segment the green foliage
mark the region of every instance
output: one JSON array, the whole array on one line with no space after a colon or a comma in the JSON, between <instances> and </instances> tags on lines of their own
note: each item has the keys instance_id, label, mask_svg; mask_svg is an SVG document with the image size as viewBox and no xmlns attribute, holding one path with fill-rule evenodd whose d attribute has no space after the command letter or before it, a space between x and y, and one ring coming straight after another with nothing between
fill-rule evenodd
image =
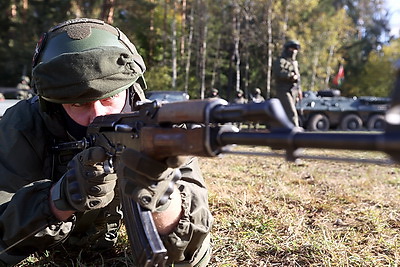
<instances>
[{"instance_id":1,"label":"green foliage","mask_svg":"<svg viewBox=\"0 0 400 267\"><path fill-rule=\"evenodd\" d=\"M171 76L170 72L171 72L170 68L166 66L162 66L156 67L156 66L145 72L145 77L147 85L147 90L158 91L166 91L171 90Z\"/></svg>"},{"instance_id":2,"label":"green foliage","mask_svg":"<svg viewBox=\"0 0 400 267\"><path fill-rule=\"evenodd\" d=\"M342 89L343 94L356 94L376 93L360 83L364 75L372 71L370 53L380 59L379 48L387 44L387 15L379 1L359 0L278 0L274 1L256 0L187 1L185 9L180 1L154 0L141 0L135 1L121 0L112 4L113 12L113 24L120 28L134 43L148 66L147 80L154 88L172 88L173 61L177 63L175 67L177 75L176 90L188 90L191 96L199 97L202 86L207 89L214 87L220 89L221 95L228 99L232 97L236 84L236 64L238 60L234 54L234 35L236 26L239 25L240 86L246 93L257 87L264 89L268 83L268 63L270 59L266 49L271 46L273 59L279 56L285 39L298 39L302 45L299 59L303 87L308 90L318 90L328 86L327 82L336 74L339 64L344 64L346 75ZM40 34L59 22L76 17L88 17L104 19L108 7L103 0L80 1L64 0L27 0L28 6L24 7L21 1L4 0L0 2L0 10L5 10L0 15L0 86L14 86L22 74L30 74L30 67L33 51ZM378 78L371 82L381 95L387 88L387 82ZM269 45L268 12L271 6L271 30L272 44ZM202 56L205 52L205 70L202 70ZM190 55L190 69L186 69L186 61ZM201 77L205 71L204 84ZM176 53L172 50L175 43ZM235 26L234 21L240 23Z\"/></svg>"},{"instance_id":3,"label":"green foliage","mask_svg":"<svg viewBox=\"0 0 400 267\"><path fill-rule=\"evenodd\" d=\"M392 41L389 45L383 47L381 51L378 52L376 51L371 52L360 77L363 77L358 82L352 89L351 93L355 95L366 95L381 96L385 97L389 96L393 88L394 80L395 78L393 65L396 60L400 58L400 38Z\"/></svg>"},{"instance_id":4,"label":"green foliage","mask_svg":"<svg viewBox=\"0 0 400 267\"><path fill-rule=\"evenodd\" d=\"M21 1L1 1L0 9L4 11L0 13L0 69L2 70L0 74L0 86L14 86L18 83L21 76L25 74L30 76L31 68L31 62L33 53L36 43L39 39L41 33L49 29L56 22L60 22L71 17L71 13L69 11L71 7L71 1L63 0L51 0L47 1L33 0L28 2L28 6L24 8Z\"/></svg>"}]
</instances>

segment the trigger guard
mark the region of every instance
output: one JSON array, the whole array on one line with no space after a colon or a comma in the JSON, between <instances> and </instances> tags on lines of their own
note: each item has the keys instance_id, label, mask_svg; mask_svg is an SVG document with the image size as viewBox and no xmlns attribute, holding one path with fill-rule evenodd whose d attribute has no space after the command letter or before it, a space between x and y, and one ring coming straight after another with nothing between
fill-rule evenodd
<instances>
[{"instance_id":1,"label":"trigger guard","mask_svg":"<svg viewBox=\"0 0 400 267\"><path fill-rule=\"evenodd\" d=\"M104 173L109 174L111 174L115 172L115 170L113 166L112 158L109 159L103 162Z\"/></svg>"}]
</instances>

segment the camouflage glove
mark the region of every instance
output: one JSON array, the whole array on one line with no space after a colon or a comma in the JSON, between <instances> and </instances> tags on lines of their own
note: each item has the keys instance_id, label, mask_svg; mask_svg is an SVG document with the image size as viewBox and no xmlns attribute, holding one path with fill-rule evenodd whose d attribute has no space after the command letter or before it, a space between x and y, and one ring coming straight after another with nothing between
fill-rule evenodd
<instances>
[{"instance_id":1,"label":"camouflage glove","mask_svg":"<svg viewBox=\"0 0 400 267\"><path fill-rule=\"evenodd\" d=\"M68 170L62 178L57 183L53 188L52 193L52 199L56 207L60 210L71 210L82 211L98 209L106 206L114 199L114 188L116 184L117 175L113 174L106 174L104 170L103 163L107 158L105 150L100 147L92 147L77 154L67 165Z\"/></svg>"},{"instance_id":2,"label":"camouflage glove","mask_svg":"<svg viewBox=\"0 0 400 267\"><path fill-rule=\"evenodd\" d=\"M181 178L181 173L179 169L170 168L179 166L183 160L183 158L174 157L169 159L165 162L161 162L147 156L133 149L125 149L121 155L121 161L117 172L119 180L124 189L124 192L137 202L143 207L148 209L153 212L157 212L165 210L169 206L170 200L170 196L174 190L175 182Z\"/></svg>"}]
</instances>

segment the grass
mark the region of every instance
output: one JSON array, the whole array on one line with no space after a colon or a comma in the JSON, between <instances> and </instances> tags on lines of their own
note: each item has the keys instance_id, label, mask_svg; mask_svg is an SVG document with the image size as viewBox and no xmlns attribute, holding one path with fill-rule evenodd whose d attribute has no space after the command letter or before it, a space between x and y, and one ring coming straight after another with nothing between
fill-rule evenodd
<instances>
[{"instance_id":1,"label":"grass","mask_svg":"<svg viewBox=\"0 0 400 267\"><path fill-rule=\"evenodd\" d=\"M232 266L400 266L400 169L396 166L384 166L369 164L305 160L299 165L273 157L234 155L227 154L217 158L201 158L200 162L209 190L209 198L210 208L215 218L213 230L213 256L209 266L227 267ZM132 261L129 256L128 241L123 231L118 247L112 255L99 254L91 261L85 256L57 258L52 254L33 256L19 266L132 266ZM382 158L382 154L369 152L329 152L324 150L310 151L322 155L330 153L337 157L351 155L357 158ZM270 152L268 148L238 147L249 152Z\"/></svg>"},{"instance_id":2,"label":"grass","mask_svg":"<svg viewBox=\"0 0 400 267\"><path fill-rule=\"evenodd\" d=\"M399 233L400 221L400 186L398 174L399 169L395 167L359 164L313 161L305 161L301 164L295 164L274 158L225 155L222 159L202 159L201 163L210 189L210 205L216 221L213 233L214 239L214 255L211 266L397 266L400 262L400 237ZM356 157L383 157L373 153L351 153ZM335 152L335 156L347 156L349 151L341 153ZM265 149L256 149L261 151L270 152ZM323 154L328 151L318 151Z\"/></svg>"}]
</instances>

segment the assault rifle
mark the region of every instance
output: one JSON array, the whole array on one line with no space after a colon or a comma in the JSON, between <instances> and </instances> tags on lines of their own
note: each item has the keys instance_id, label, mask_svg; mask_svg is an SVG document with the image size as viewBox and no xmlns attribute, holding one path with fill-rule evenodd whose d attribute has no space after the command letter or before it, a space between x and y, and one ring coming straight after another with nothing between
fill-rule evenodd
<instances>
[{"instance_id":1,"label":"assault rifle","mask_svg":"<svg viewBox=\"0 0 400 267\"><path fill-rule=\"evenodd\" d=\"M162 104L156 101L138 103L138 108L135 112L123 114L115 114L97 117L88 128L87 137L80 141L60 144L55 149L85 149L92 146L102 146L107 150L111 158L107 165L110 172L114 172L113 168L118 166L118 156L127 147L135 149L157 159L161 160L172 156L189 155L203 157L213 157L223 153L230 153L230 145L270 146L274 151L285 151L286 160L294 160L302 156L298 150L302 148L317 148L378 151L385 152L396 162L400 163L400 77L396 83L396 88L391 109L386 113L386 131L379 133L341 133L305 132L300 128L296 128L288 119L279 100L271 99L261 103L237 104L229 104L223 100L192 100L188 101ZM124 193L124 189L120 185L120 190L126 227L136 261L139 266L164 266L167 259L167 252L156 230L150 211L144 209ZM268 131L241 131L233 124L250 122L268 124ZM180 124L185 124L190 127L175 127Z\"/></svg>"}]
</instances>

